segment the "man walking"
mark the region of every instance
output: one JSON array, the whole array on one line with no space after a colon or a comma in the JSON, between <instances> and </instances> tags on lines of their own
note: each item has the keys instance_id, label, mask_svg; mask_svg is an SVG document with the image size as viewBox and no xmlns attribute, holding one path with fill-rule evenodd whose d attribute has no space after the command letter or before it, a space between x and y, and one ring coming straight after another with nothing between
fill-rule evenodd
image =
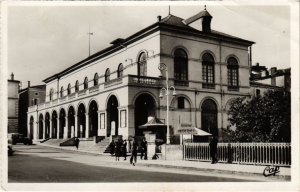
<instances>
[{"instance_id":1,"label":"man walking","mask_svg":"<svg viewBox=\"0 0 300 192\"><path fill-rule=\"evenodd\" d=\"M127 157L127 143L126 138L123 142L122 147L122 152L124 159L125 161Z\"/></svg>"},{"instance_id":2,"label":"man walking","mask_svg":"<svg viewBox=\"0 0 300 192\"><path fill-rule=\"evenodd\" d=\"M79 147L79 143L80 141L76 136L75 140L75 144L77 151Z\"/></svg>"},{"instance_id":3,"label":"man walking","mask_svg":"<svg viewBox=\"0 0 300 192\"><path fill-rule=\"evenodd\" d=\"M143 158L144 155L144 160L147 160L147 145L148 145L146 140L144 137L141 144L142 149L141 152L141 161Z\"/></svg>"},{"instance_id":4,"label":"man walking","mask_svg":"<svg viewBox=\"0 0 300 192\"><path fill-rule=\"evenodd\" d=\"M211 154L212 162L210 163L214 164L217 163L218 159L217 161L217 148L218 140L216 136L213 136L213 138L210 143L209 145L210 147L210 156Z\"/></svg>"},{"instance_id":5,"label":"man walking","mask_svg":"<svg viewBox=\"0 0 300 192\"><path fill-rule=\"evenodd\" d=\"M138 145L135 139L136 138L134 138L131 151L132 155L131 153L130 163L134 165L132 166L135 166L135 164L137 161L137 151Z\"/></svg>"}]
</instances>

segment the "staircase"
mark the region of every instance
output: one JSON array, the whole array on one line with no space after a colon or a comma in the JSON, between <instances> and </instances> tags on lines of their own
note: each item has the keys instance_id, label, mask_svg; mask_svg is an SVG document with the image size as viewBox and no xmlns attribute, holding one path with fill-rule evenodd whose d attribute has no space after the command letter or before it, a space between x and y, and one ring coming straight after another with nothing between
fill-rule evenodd
<instances>
[{"instance_id":1,"label":"staircase","mask_svg":"<svg viewBox=\"0 0 300 192\"><path fill-rule=\"evenodd\" d=\"M83 151L96 153L99 154L103 154L108 147L110 142L109 143L109 138L104 138L106 139L102 139L100 142L96 143L95 142L93 139L80 139L79 148L79 150Z\"/></svg>"},{"instance_id":2,"label":"staircase","mask_svg":"<svg viewBox=\"0 0 300 192\"><path fill-rule=\"evenodd\" d=\"M44 144L56 146L60 146L60 144L68 140L69 140L69 138L67 139L48 139L48 140L43 142Z\"/></svg>"},{"instance_id":3,"label":"staircase","mask_svg":"<svg viewBox=\"0 0 300 192\"><path fill-rule=\"evenodd\" d=\"M86 138L79 138L80 142L79 143L79 148L77 148L81 151L83 151L95 153L97 154L110 153L109 143L110 144L109 138L103 138L97 143L96 144L93 138L84 139ZM66 139L50 139L44 142L44 144L65 148L72 146L74 148L73 146L75 146L73 143L75 139L73 138L70 138Z\"/></svg>"}]
</instances>

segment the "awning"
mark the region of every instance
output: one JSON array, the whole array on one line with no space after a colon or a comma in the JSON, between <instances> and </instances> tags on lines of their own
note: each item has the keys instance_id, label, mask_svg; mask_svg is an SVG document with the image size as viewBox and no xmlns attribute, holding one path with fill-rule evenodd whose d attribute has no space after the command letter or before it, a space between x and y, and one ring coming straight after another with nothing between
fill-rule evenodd
<instances>
[{"instance_id":1,"label":"awning","mask_svg":"<svg viewBox=\"0 0 300 192\"><path fill-rule=\"evenodd\" d=\"M197 133L193 135L202 136L212 136L212 134L202 130L203 129L197 128L195 126L195 129Z\"/></svg>"},{"instance_id":2,"label":"awning","mask_svg":"<svg viewBox=\"0 0 300 192\"><path fill-rule=\"evenodd\" d=\"M160 120L156 117L154 117L150 119L146 124L138 126L140 127L138 128L143 128L158 127L166 127L166 125Z\"/></svg>"},{"instance_id":3,"label":"awning","mask_svg":"<svg viewBox=\"0 0 300 192\"><path fill-rule=\"evenodd\" d=\"M190 124L184 123L186 124L180 124L178 129L176 130L176 134L183 134L187 135L190 134L198 136L209 136L213 135L207 132L202 130L202 129L194 127Z\"/></svg>"}]
</instances>

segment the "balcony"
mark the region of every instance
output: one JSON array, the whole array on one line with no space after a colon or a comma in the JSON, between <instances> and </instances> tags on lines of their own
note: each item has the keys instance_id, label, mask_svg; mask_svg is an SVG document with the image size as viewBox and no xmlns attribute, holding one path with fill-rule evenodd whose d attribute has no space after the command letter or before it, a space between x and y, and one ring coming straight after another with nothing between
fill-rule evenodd
<instances>
[{"instance_id":1,"label":"balcony","mask_svg":"<svg viewBox=\"0 0 300 192\"><path fill-rule=\"evenodd\" d=\"M82 90L78 91L78 97L80 97L86 95L87 89Z\"/></svg>"},{"instance_id":2,"label":"balcony","mask_svg":"<svg viewBox=\"0 0 300 192\"><path fill-rule=\"evenodd\" d=\"M211 89L215 89L215 84L213 83L202 83L202 88Z\"/></svg>"},{"instance_id":3,"label":"balcony","mask_svg":"<svg viewBox=\"0 0 300 192\"><path fill-rule=\"evenodd\" d=\"M109 81L104 83L104 88L107 88L115 85L122 84L122 78L115 78L117 79L113 79Z\"/></svg>"},{"instance_id":4,"label":"balcony","mask_svg":"<svg viewBox=\"0 0 300 192\"><path fill-rule=\"evenodd\" d=\"M93 93L99 91L100 89L99 90L99 85L96 85L90 88L89 89L89 93Z\"/></svg>"},{"instance_id":5,"label":"balcony","mask_svg":"<svg viewBox=\"0 0 300 192\"><path fill-rule=\"evenodd\" d=\"M175 78L174 83L174 85L177 86L181 86L188 87L189 85L189 81L187 80L176 80Z\"/></svg>"}]
</instances>

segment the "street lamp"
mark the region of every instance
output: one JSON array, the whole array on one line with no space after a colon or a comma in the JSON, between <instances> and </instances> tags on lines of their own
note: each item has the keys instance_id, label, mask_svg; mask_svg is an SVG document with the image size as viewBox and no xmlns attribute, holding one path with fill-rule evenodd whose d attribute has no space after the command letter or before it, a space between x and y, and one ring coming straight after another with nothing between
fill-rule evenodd
<instances>
[{"instance_id":1,"label":"street lamp","mask_svg":"<svg viewBox=\"0 0 300 192\"><path fill-rule=\"evenodd\" d=\"M167 118L166 116L167 127L166 144L170 144L170 140L169 125L169 100L170 90L173 90L172 96L174 96L176 95L176 91L174 86L169 86L168 72L166 64L162 63L160 63L158 67L158 68L161 72L161 74L164 70L166 73L166 87L164 87L161 89L159 97L162 99L164 96L165 94L167 101Z\"/></svg>"}]
</instances>

